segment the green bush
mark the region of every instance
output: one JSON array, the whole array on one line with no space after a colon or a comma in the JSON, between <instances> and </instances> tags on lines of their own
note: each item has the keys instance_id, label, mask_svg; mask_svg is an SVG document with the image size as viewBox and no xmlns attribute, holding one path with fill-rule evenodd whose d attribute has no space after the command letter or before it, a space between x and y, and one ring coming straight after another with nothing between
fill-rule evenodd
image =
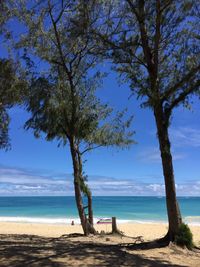
<instances>
[{"instance_id":1,"label":"green bush","mask_svg":"<svg viewBox=\"0 0 200 267\"><path fill-rule=\"evenodd\" d=\"M177 245L185 247L183 246L186 246L188 249L192 249L194 247L193 240L193 236L191 231L187 224L183 223L182 223L179 228L178 234L176 235L175 242Z\"/></svg>"}]
</instances>

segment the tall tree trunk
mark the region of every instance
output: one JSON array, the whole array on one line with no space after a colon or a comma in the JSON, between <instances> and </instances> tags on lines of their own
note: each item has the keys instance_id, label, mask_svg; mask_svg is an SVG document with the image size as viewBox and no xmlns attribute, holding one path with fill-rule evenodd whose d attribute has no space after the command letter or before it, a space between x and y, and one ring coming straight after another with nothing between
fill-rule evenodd
<instances>
[{"instance_id":1,"label":"tall tree trunk","mask_svg":"<svg viewBox=\"0 0 200 267\"><path fill-rule=\"evenodd\" d=\"M87 223L87 219L85 215L83 204L81 192L80 187L79 181L79 177L75 174L74 175L74 185L75 193L76 203L79 214L80 219L84 234L84 235L88 235L89 234L88 232Z\"/></svg>"},{"instance_id":2,"label":"tall tree trunk","mask_svg":"<svg viewBox=\"0 0 200 267\"><path fill-rule=\"evenodd\" d=\"M79 168L79 164L77 156L76 151L75 145L73 140L74 139L70 140L70 147L72 159L73 164L74 176L74 186L76 203L79 215L84 234L87 235L88 235L87 226L87 219L85 215L84 210L82 198L80 185Z\"/></svg>"},{"instance_id":3,"label":"tall tree trunk","mask_svg":"<svg viewBox=\"0 0 200 267\"><path fill-rule=\"evenodd\" d=\"M81 186L81 182L85 182L80 180L82 179L82 163L80 157L81 156L77 153L77 149L74 143L73 139L71 139L70 142L70 147L73 164L74 176L74 183L75 195L76 203L80 219L84 234L85 235L92 234L96 234L96 232L93 226L93 224L91 225L87 218L87 217L84 210L82 195ZM90 196L90 205L92 211L92 203L91 194Z\"/></svg>"},{"instance_id":4,"label":"tall tree trunk","mask_svg":"<svg viewBox=\"0 0 200 267\"><path fill-rule=\"evenodd\" d=\"M87 198L87 203L88 217L88 219L86 215L86 225L88 233L92 234L96 234L97 233L93 225L93 216L92 199L92 195L90 190L87 184L85 184L85 181L83 176L82 163L82 159L79 150L76 152L78 153L79 167L79 176L81 180L82 185L82 189L81 187L83 193Z\"/></svg>"},{"instance_id":5,"label":"tall tree trunk","mask_svg":"<svg viewBox=\"0 0 200 267\"><path fill-rule=\"evenodd\" d=\"M93 225L93 215L92 200L92 196L91 192L88 192L87 199L88 197L88 216L89 222L91 225L92 227Z\"/></svg>"},{"instance_id":6,"label":"tall tree trunk","mask_svg":"<svg viewBox=\"0 0 200 267\"><path fill-rule=\"evenodd\" d=\"M157 131L162 162L163 172L165 183L166 199L167 211L168 215L169 229L167 234L165 238L169 241L174 241L179 227L182 222L182 220L180 211L176 196L175 180L174 177L173 164L171 152L171 148L168 131L169 120L166 116L162 109L162 107L161 107L154 110L155 120L156 118Z\"/></svg>"}]
</instances>

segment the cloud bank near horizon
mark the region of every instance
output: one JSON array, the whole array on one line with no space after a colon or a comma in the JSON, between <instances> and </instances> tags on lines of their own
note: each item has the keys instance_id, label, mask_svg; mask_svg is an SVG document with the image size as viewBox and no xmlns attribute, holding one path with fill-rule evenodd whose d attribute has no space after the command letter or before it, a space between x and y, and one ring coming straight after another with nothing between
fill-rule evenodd
<instances>
[{"instance_id":1,"label":"cloud bank near horizon","mask_svg":"<svg viewBox=\"0 0 200 267\"><path fill-rule=\"evenodd\" d=\"M65 196L67 195L74 196L73 181L73 177L69 174L66 175L62 174L53 174L22 169L5 167L0 167L0 196ZM165 190L164 183L148 183L140 181L140 179L136 177L131 179L120 179L109 177L94 175L89 175L88 179L88 183L92 191L93 195L100 196L118 196L122 195L127 196L161 196L165 195ZM177 194L180 196L200 196L200 179L192 182L187 182L176 184ZM162 178L158 180L162 182Z\"/></svg>"}]
</instances>

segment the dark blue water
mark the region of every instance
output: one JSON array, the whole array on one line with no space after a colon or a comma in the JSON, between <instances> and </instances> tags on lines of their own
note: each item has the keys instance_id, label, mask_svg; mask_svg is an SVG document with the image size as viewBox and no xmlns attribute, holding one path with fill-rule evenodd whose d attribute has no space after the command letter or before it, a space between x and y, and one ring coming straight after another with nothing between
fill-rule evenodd
<instances>
[{"instance_id":1,"label":"dark blue water","mask_svg":"<svg viewBox=\"0 0 200 267\"><path fill-rule=\"evenodd\" d=\"M0 197L0 220L21 221L61 222L59 223L66 222L72 218L78 218L75 201L74 197ZM110 197L93 197L94 218L115 216L120 220L150 221L167 221L165 199L164 197L125 197L114 196ZM182 214L186 221L191 222L200 223L200 197L182 197L178 198Z\"/></svg>"}]
</instances>

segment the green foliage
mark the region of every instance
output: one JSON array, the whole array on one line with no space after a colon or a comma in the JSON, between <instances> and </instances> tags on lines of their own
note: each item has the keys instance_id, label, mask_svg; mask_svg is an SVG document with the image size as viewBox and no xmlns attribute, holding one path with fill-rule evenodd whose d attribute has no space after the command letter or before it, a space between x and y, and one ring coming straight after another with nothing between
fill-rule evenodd
<instances>
[{"instance_id":1,"label":"green foliage","mask_svg":"<svg viewBox=\"0 0 200 267\"><path fill-rule=\"evenodd\" d=\"M16 75L16 67L15 63L11 60L7 59L0 59L0 106L4 106L6 108L11 108L14 104L19 102L21 94L21 89L23 84L22 81L20 81Z\"/></svg>"},{"instance_id":2,"label":"green foliage","mask_svg":"<svg viewBox=\"0 0 200 267\"><path fill-rule=\"evenodd\" d=\"M69 139L75 138L75 144L85 152L93 149L95 144L102 146L115 145L123 147L131 144L133 132L126 132L130 126L131 118L124 122L122 119L123 114L118 113L115 119L113 117L113 111L106 104L102 104L96 96L96 89L101 86L103 73L95 72L94 68L99 61L98 56L91 53L95 46L95 41L90 34L87 33L87 23L80 25L80 21L85 21L86 11L87 9L83 1L70 1L62 4L54 1L44 1L34 6L26 6L27 1L20 0L14 14L27 30L26 34L22 35L16 46L18 48L24 48L26 53L25 58L27 63L33 55L42 60L45 64L44 75L40 69L39 73L30 78L29 85L29 98L27 102L27 108L31 115L25 126L26 129L33 128L36 137L39 137L41 132L45 133L46 139L50 141L57 138L59 145L65 145ZM32 71L30 64L28 64L30 74Z\"/></svg>"},{"instance_id":3,"label":"green foliage","mask_svg":"<svg viewBox=\"0 0 200 267\"><path fill-rule=\"evenodd\" d=\"M73 147L72 157L79 161L79 167L75 179L79 179L79 183L82 193L86 195L90 193L89 188L84 177L82 167L82 158L83 154L100 146L104 146L115 145L121 147L126 147L133 143L132 137L133 132L128 132L132 118L123 122L123 117L125 112L117 114L115 118L112 109L106 104L102 104L100 100L96 95L96 91L101 85L104 74L94 70L99 62L99 56L92 53L96 45L95 41L92 36L88 32L89 25L87 20L88 16L88 10L85 1L40 1L37 5L25 4L29 1L19 0L15 10L15 14L19 21L26 29L26 33L20 36L19 40L16 45L16 49L24 49L24 57L29 73L29 92L26 104L27 108L31 115L30 119L25 124L25 129L33 129L35 136L38 137L43 133L48 141L57 140L59 145L65 145L69 143L71 148ZM33 64L32 59L36 58L43 62L44 69L38 69L39 73L33 73Z\"/></svg>"},{"instance_id":4,"label":"green foliage","mask_svg":"<svg viewBox=\"0 0 200 267\"><path fill-rule=\"evenodd\" d=\"M179 230L177 234L175 239L175 243L180 246L185 246L189 249L192 249L194 247L193 240L193 236L191 231L187 224L182 223L179 228Z\"/></svg>"},{"instance_id":5,"label":"green foliage","mask_svg":"<svg viewBox=\"0 0 200 267\"><path fill-rule=\"evenodd\" d=\"M8 149L10 146L9 137L8 133L9 121L10 121L9 116L5 109L1 108L0 111L0 149Z\"/></svg>"},{"instance_id":6,"label":"green foliage","mask_svg":"<svg viewBox=\"0 0 200 267\"><path fill-rule=\"evenodd\" d=\"M133 95L141 101L141 107L150 108L153 112L155 118L161 153L171 155L168 131L174 109L181 105L185 107L189 107L191 96L200 95L200 50L199 39L200 17L198 6L199 1L183 0L170 1L152 0L126 0L117 2L112 0L96 0L97 4L93 8L93 14L90 18L93 22L90 30L96 40L97 47L94 51L102 57L111 60L113 64L113 68L119 75L121 81L129 85ZM166 174L170 175L171 180L174 182L173 168L171 157L163 157L163 166L167 190L169 192L172 185L168 183L169 178ZM175 216L170 212L173 208L178 223L179 211L175 204L176 196L174 193L173 201L169 201L172 195L167 193L168 209L169 216Z\"/></svg>"},{"instance_id":7,"label":"green foliage","mask_svg":"<svg viewBox=\"0 0 200 267\"><path fill-rule=\"evenodd\" d=\"M18 67L12 59L6 59L0 58L0 149L10 149L9 130L9 124L10 120L8 112L8 109L12 108L13 106L22 102L23 100L23 96L25 95L25 91L26 85L24 81L20 76L18 72ZM4 37L8 37L10 34L6 26L6 24L12 16L13 6L14 1L10 0L6 1L7 0L2 0L0 3L0 34L1 42L5 41Z\"/></svg>"},{"instance_id":8,"label":"green foliage","mask_svg":"<svg viewBox=\"0 0 200 267\"><path fill-rule=\"evenodd\" d=\"M10 16L10 11L7 4L9 3L6 3L11 1L1 0L0 3L0 34L4 33L5 29L5 27L4 29L5 24L9 18Z\"/></svg>"},{"instance_id":9,"label":"green foliage","mask_svg":"<svg viewBox=\"0 0 200 267\"><path fill-rule=\"evenodd\" d=\"M20 103L22 100L23 95L25 91L25 83L18 78L16 74L16 67L13 61L6 59L0 59L0 148L7 149L10 147L8 129L9 131L9 123L10 119L7 110L15 105Z\"/></svg>"},{"instance_id":10,"label":"green foliage","mask_svg":"<svg viewBox=\"0 0 200 267\"><path fill-rule=\"evenodd\" d=\"M84 150L92 150L94 144L105 146L114 145L123 147L128 146L133 142L132 137L132 132L125 131L130 127L131 120L132 118L125 121L123 120L124 112L119 112L115 118L108 121L109 118L113 110L106 105L101 104L98 98L94 96L95 88L97 83L87 83L87 87L85 87L85 82L76 87L76 97L72 96L70 88L66 82L60 80L55 72L55 79L48 80L47 78L42 77L32 80L29 91L29 97L27 103L27 108L30 113L31 111L32 116L25 124L26 129L33 128L36 137L39 137L41 132L46 133L46 139L50 141L54 139L58 140L60 145L65 145L67 142L69 137L75 137L77 143L84 145Z\"/></svg>"},{"instance_id":11,"label":"green foliage","mask_svg":"<svg viewBox=\"0 0 200 267\"><path fill-rule=\"evenodd\" d=\"M147 107L153 109L159 102L165 113L165 104L167 101L169 107L166 118L170 116L173 109L180 105L188 106L189 96L197 94L200 94L200 49L198 37L199 36L200 18L199 10L195 1L184 1L180 0L174 1L134 1L128 0L122 1L116 5L114 1L105 1L99 0L95 7L94 25L91 31L94 35L99 45L95 52L104 53L104 57L111 59L113 63L113 67L119 74L122 82L129 83L131 89L134 95L142 101L142 107Z\"/></svg>"},{"instance_id":12,"label":"green foliage","mask_svg":"<svg viewBox=\"0 0 200 267\"><path fill-rule=\"evenodd\" d=\"M83 174L82 174L80 178L79 176L79 181L81 189L82 192L84 196L89 196L87 195L91 194L91 192L87 183L87 176Z\"/></svg>"}]
</instances>

